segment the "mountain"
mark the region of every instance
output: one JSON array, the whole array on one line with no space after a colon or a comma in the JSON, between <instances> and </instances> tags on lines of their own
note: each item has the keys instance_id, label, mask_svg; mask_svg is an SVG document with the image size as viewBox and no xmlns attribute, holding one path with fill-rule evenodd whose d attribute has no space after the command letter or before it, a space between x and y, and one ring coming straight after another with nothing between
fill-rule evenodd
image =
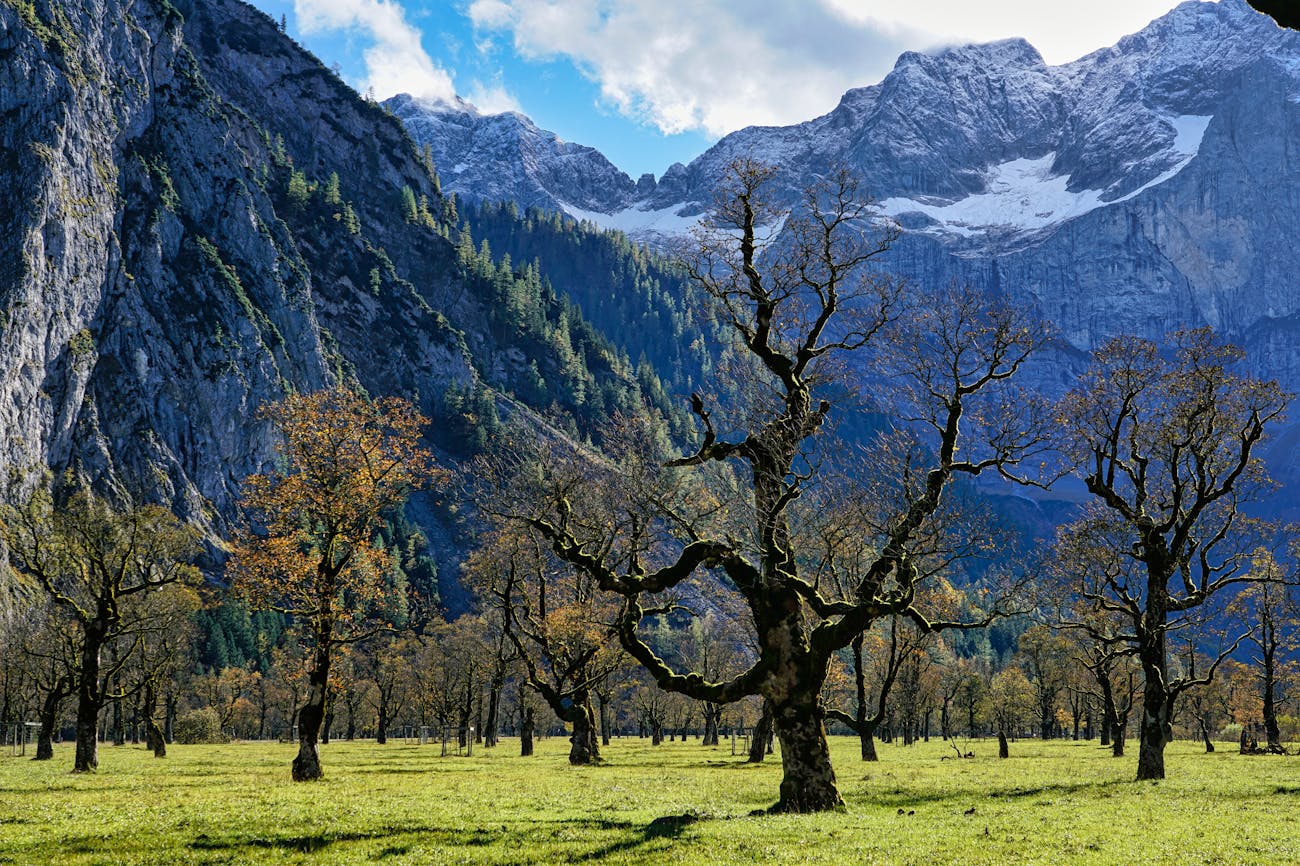
<instances>
[{"instance_id":1,"label":"mountain","mask_svg":"<svg viewBox=\"0 0 1300 866\"><path fill-rule=\"evenodd\" d=\"M729 161L750 156L775 166L781 194L794 203L798 191L834 165L847 165L864 179L882 215L896 219L907 231L891 253L890 269L923 284L969 283L1038 310L1059 327L1064 343L1038 375L1045 388L1069 384L1083 354L1117 332L1160 338L1180 327L1210 325L1246 347L1252 368L1300 391L1300 248L1291 241L1300 230L1300 34L1281 28L1241 0L1187 2L1117 44L1061 66L1047 66L1032 45L1017 39L902 55L880 84L848 91L830 114L790 127L750 127L725 137L688 165L674 165L621 208L596 204L621 201L627 184L602 186L602 175L587 175L574 187L550 184L544 191L571 215L647 239L682 231L695 222ZM1288 447L1273 456L1281 463L1296 463ZM529 176L535 180L558 176L539 168ZM408 120L413 136L423 141L423 128ZM463 184L481 188L466 170ZM470 164L458 151L446 158Z\"/></svg>"},{"instance_id":2,"label":"mountain","mask_svg":"<svg viewBox=\"0 0 1300 866\"><path fill-rule=\"evenodd\" d=\"M430 149L445 189L475 201L515 201L521 208L538 207L559 212L569 206L610 213L629 206L639 193L638 185L594 148L563 141L552 132L539 129L530 119L516 112L482 115L473 105L458 98L454 104L402 94L385 101L384 106L405 123L413 138ZM555 191L564 191L565 200L555 198Z\"/></svg>"},{"instance_id":3,"label":"mountain","mask_svg":"<svg viewBox=\"0 0 1300 866\"><path fill-rule=\"evenodd\" d=\"M460 231L453 202L442 197L431 165L391 114L357 95L262 13L237 0L0 0L0 430L0 470L29 478L38 467L78 473L105 493L166 505L205 530L215 570L244 477L274 461L272 432L257 410L285 394L350 380L372 393L407 396L435 421L429 434L444 463L456 464L493 434L500 415L515 415L575 436L592 436L611 411L642 411L648 401L671 413L654 370L629 362L628 351L596 331L535 267L513 267ZM431 494L414 502L392 532L426 537L439 563L442 599L455 607L458 545L452 511ZM392 541L410 551L410 537Z\"/></svg>"}]
</instances>

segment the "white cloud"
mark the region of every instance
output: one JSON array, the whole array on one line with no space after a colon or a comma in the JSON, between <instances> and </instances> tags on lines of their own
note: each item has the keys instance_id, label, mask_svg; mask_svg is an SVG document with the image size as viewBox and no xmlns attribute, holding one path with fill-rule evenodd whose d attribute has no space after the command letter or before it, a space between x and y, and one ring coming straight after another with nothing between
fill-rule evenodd
<instances>
[{"instance_id":1,"label":"white cloud","mask_svg":"<svg viewBox=\"0 0 1300 866\"><path fill-rule=\"evenodd\" d=\"M904 3L880 0L821 0L855 26L897 27L922 29L945 41L982 42L1021 36L1035 46L1049 64L1066 63L1101 47L1111 45L1123 36L1136 31L1175 6L1181 0L1093 0L1085 4L1053 4L1035 0L987 0L978 4L967 0L908 0Z\"/></svg>"},{"instance_id":2,"label":"white cloud","mask_svg":"<svg viewBox=\"0 0 1300 866\"><path fill-rule=\"evenodd\" d=\"M1101 0L1088 4L1045 4L1038 0L906 0L749 0L743 3L732 0L473 0L468 11L477 29L507 34L519 55L532 59L567 58L599 86L603 99L621 113L656 126L666 134L698 129L717 136L749 124L785 125L831 110L845 90L874 83L889 71L899 53L957 41L970 42L1022 35L1038 46L1049 62L1063 62L1118 39L1175 5L1175 0Z\"/></svg>"},{"instance_id":3,"label":"white cloud","mask_svg":"<svg viewBox=\"0 0 1300 866\"><path fill-rule=\"evenodd\" d=\"M373 87L377 97L381 99L403 92L451 101L456 95L450 75L432 60L421 44L421 33L408 23L402 6L394 0L294 0L297 27L305 35L332 30L362 31L373 43L363 54L368 74L362 88Z\"/></svg>"},{"instance_id":4,"label":"white cloud","mask_svg":"<svg viewBox=\"0 0 1300 866\"><path fill-rule=\"evenodd\" d=\"M500 83L490 84L485 84L481 82L473 82L464 98L471 103L481 112L485 114L494 114L506 112L514 112L525 113L518 102Z\"/></svg>"}]
</instances>

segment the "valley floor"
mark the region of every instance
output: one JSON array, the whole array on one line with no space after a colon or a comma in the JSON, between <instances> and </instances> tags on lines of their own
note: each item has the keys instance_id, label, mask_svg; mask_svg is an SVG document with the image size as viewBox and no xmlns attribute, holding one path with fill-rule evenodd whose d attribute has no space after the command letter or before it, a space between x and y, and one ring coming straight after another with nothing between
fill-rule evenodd
<instances>
[{"instance_id":1,"label":"valley floor","mask_svg":"<svg viewBox=\"0 0 1300 866\"><path fill-rule=\"evenodd\" d=\"M1094 743L1013 742L1011 760L998 761L995 741L973 742L973 759L947 760L954 750L939 741L908 747L884 745L876 765L857 761L856 741L837 737L833 743L846 812L815 816L749 816L774 801L780 776L779 754L760 766L746 766L728 745L705 749L695 740L651 747L647 740L617 740L606 751L606 766L568 767L565 739L542 740L536 757L520 759L515 739L468 757L439 757L440 746L336 742L321 748L327 779L303 786L288 781L292 746L265 743L173 747L168 758L156 761L140 747L102 747L99 774L73 777L71 746L60 746L52 763L0 755L0 864L216 864L659 863L1048 864L1275 864L1300 862L1300 757L1242 757L1228 743L1209 756L1194 743L1174 743L1168 753L1169 780L1134 783L1135 756L1115 760Z\"/></svg>"}]
</instances>

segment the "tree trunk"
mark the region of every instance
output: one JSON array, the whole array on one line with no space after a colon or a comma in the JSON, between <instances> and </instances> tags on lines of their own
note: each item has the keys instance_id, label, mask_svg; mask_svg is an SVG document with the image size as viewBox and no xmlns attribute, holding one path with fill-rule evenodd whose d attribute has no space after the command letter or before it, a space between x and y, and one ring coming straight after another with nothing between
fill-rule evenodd
<instances>
[{"instance_id":1,"label":"tree trunk","mask_svg":"<svg viewBox=\"0 0 1300 866\"><path fill-rule=\"evenodd\" d=\"M164 740L167 744L171 744L175 741L173 734L175 721L177 713L178 698L174 689L169 689L164 701L165 705L163 729L164 727Z\"/></svg>"},{"instance_id":2,"label":"tree trunk","mask_svg":"<svg viewBox=\"0 0 1300 866\"><path fill-rule=\"evenodd\" d=\"M484 714L484 697L481 687L476 693L475 704L475 714L474 718L475 724L473 742L480 744L483 742Z\"/></svg>"},{"instance_id":3,"label":"tree trunk","mask_svg":"<svg viewBox=\"0 0 1300 866\"><path fill-rule=\"evenodd\" d=\"M389 722L389 700L381 690L380 697L377 709L376 732L376 741L378 745L385 745L387 742L387 734Z\"/></svg>"},{"instance_id":4,"label":"tree trunk","mask_svg":"<svg viewBox=\"0 0 1300 866\"><path fill-rule=\"evenodd\" d=\"M717 746L719 742L719 731L722 712L721 704L704 703L704 734L702 740L702 746Z\"/></svg>"},{"instance_id":5,"label":"tree trunk","mask_svg":"<svg viewBox=\"0 0 1300 866\"><path fill-rule=\"evenodd\" d=\"M92 708L88 708L79 700L76 728L76 744L74 762L74 772L96 772L98 764L98 726L97 711Z\"/></svg>"},{"instance_id":6,"label":"tree trunk","mask_svg":"<svg viewBox=\"0 0 1300 866\"><path fill-rule=\"evenodd\" d=\"M122 700L119 699L112 702L111 728L114 746L124 746L126 743L126 736L122 704ZM120 691L120 686L114 687Z\"/></svg>"},{"instance_id":7,"label":"tree trunk","mask_svg":"<svg viewBox=\"0 0 1300 866\"><path fill-rule=\"evenodd\" d=\"M837 789L823 723L822 711L818 702L819 681L814 689L799 689L790 699L774 707L773 726L781 744L783 776L780 788L780 798L770 811L779 812L810 813L840 808L844 805Z\"/></svg>"},{"instance_id":8,"label":"tree trunk","mask_svg":"<svg viewBox=\"0 0 1300 866\"><path fill-rule=\"evenodd\" d=\"M166 744L162 729L158 725L155 719L157 700L156 683L151 679L146 682L142 695L141 715L146 731L146 747L153 751L155 758L166 758Z\"/></svg>"},{"instance_id":9,"label":"tree trunk","mask_svg":"<svg viewBox=\"0 0 1300 866\"><path fill-rule=\"evenodd\" d=\"M1125 749L1127 730L1127 713L1123 721L1117 719L1111 733L1111 747L1113 757L1123 757L1125 754Z\"/></svg>"},{"instance_id":10,"label":"tree trunk","mask_svg":"<svg viewBox=\"0 0 1300 866\"><path fill-rule=\"evenodd\" d=\"M575 696L574 705L567 720L572 724L571 747L568 762L572 765L587 765L600 763L599 744L595 714L588 696Z\"/></svg>"},{"instance_id":11,"label":"tree trunk","mask_svg":"<svg viewBox=\"0 0 1300 866\"><path fill-rule=\"evenodd\" d=\"M879 760L875 743L875 723L868 720L863 723L859 731L861 759L867 762L875 762Z\"/></svg>"},{"instance_id":12,"label":"tree trunk","mask_svg":"<svg viewBox=\"0 0 1300 866\"><path fill-rule=\"evenodd\" d=\"M1204 716L1201 716L1198 721L1202 737L1205 747L1206 753L1214 753L1215 748L1211 739L1207 722Z\"/></svg>"},{"instance_id":13,"label":"tree trunk","mask_svg":"<svg viewBox=\"0 0 1300 866\"><path fill-rule=\"evenodd\" d=\"M607 695L598 693L597 697L599 709L599 717L601 746L610 746L610 728L608 706L609 700Z\"/></svg>"},{"instance_id":14,"label":"tree trunk","mask_svg":"<svg viewBox=\"0 0 1300 866\"><path fill-rule=\"evenodd\" d=\"M297 782L318 780L322 773L317 743L326 717L326 704L330 663L330 647L328 634L318 637L314 664L309 676L306 700L298 713L299 753L292 763L292 779Z\"/></svg>"},{"instance_id":15,"label":"tree trunk","mask_svg":"<svg viewBox=\"0 0 1300 866\"><path fill-rule=\"evenodd\" d=\"M1152 648L1141 653L1145 677L1139 740L1139 754L1137 776L1138 781L1165 778L1164 754L1165 747L1172 739L1170 697L1167 692L1163 645L1163 634L1151 641Z\"/></svg>"},{"instance_id":16,"label":"tree trunk","mask_svg":"<svg viewBox=\"0 0 1300 866\"><path fill-rule=\"evenodd\" d=\"M100 680L100 653L109 628L104 616L83 624L83 643L77 689L76 741L73 773L96 772L98 764L98 724L103 702Z\"/></svg>"},{"instance_id":17,"label":"tree trunk","mask_svg":"<svg viewBox=\"0 0 1300 866\"><path fill-rule=\"evenodd\" d=\"M38 731L37 750L34 760L51 760L53 756L53 739L59 716L61 704L67 693L69 684L67 677L60 677L46 694L39 713L40 726Z\"/></svg>"},{"instance_id":18,"label":"tree trunk","mask_svg":"<svg viewBox=\"0 0 1300 866\"><path fill-rule=\"evenodd\" d=\"M1269 649L1264 654L1263 701L1262 712L1266 736L1267 750L1272 753L1280 754L1284 753L1280 738L1280 729L1277 717L1275 696L1276 688L1276 665L1273 651Z\"/></svg>"},{"instance_id":19,"label":"tree trunk","mask_svg":"<svg viewBox=\"0 0 1300 866\"><path fill-rule=\"evenodd\" d=\"M767 753L769 743L772 737L772 711L768 702L764 700L761 715L753 730L747 763L762 763Z\"/></svg>"},{"instance_id":20,"label":"tree trunk","mask_svg":"<svg viewBox=\"0 0 1300 866\"><path fill-rule=\"evenodd\" d=\"M998 735L999 755L997 756L1001 759L1009 758L1009 749L1007 737L1005 731L999 728Z\"/></svg>"},{"instance_id":21,"label":"tree trunk","mask_svg":"<svg viewBox=\"0 0 1300 866\"><path fill-rule=\"evenodd\" d=\"M501 693L504 683L499 679L494 679L490 685L486 715L483 730L484 745L489 748L494 747L498 744L499 711Z\"/></svg>"},{"instance_id":22,"label":"tree trunk","mask_svg":"<svg viewBox=\"0 0 1300 866\"><path fill-rule=\"evenodd\" d=\"M535 724L533 707L525 706L521 711L520 737L521 741L521 757L533 756L534 752L534 730Z\"/></svg>"}]
</instances>

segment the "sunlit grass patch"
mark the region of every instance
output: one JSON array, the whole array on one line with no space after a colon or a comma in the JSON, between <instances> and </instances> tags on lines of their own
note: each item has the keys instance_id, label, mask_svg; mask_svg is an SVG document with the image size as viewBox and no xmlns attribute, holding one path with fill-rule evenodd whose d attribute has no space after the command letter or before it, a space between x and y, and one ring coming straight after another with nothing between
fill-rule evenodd
<instances>
[{"instance_id":1,"label":"sunlit grass patch","mask_svg":"<svg viewBox=\"0 0 1300 866\"><path fill-rule=\"evenodd\" d=\"M1134 783L1135 758L1114 759L1094 743L1014 742L1010 760L998 761L994 742L976 743L973 759L947 759L955 752L937 741L909 747L882 745L878 764L858 761L856 741L833 741L845 812L814 816L752 816L775 799L780 777L779 754L762 766L748 766L726 746L707 750L694 741L653 747L638 739L614 741L601 767L569 767L565 740L543 741L535 758L519 758L514 740L467 757L439 757L437 746L337 742L322 748L326 779L297 786L288 780L293 747L271 743L175 747L167 759L157 761L141 748L104 746L98 775L72 776L70 747L62 747L51 764L0 756L0 864L488 863L989 863L1168 863L1300 863L1300 830L1293 821L1300 802L1300 758L1240 756L1227 746L1210 756L1188 742L1170 746L1167 781Z\"/></svg>"}]
</instances>

